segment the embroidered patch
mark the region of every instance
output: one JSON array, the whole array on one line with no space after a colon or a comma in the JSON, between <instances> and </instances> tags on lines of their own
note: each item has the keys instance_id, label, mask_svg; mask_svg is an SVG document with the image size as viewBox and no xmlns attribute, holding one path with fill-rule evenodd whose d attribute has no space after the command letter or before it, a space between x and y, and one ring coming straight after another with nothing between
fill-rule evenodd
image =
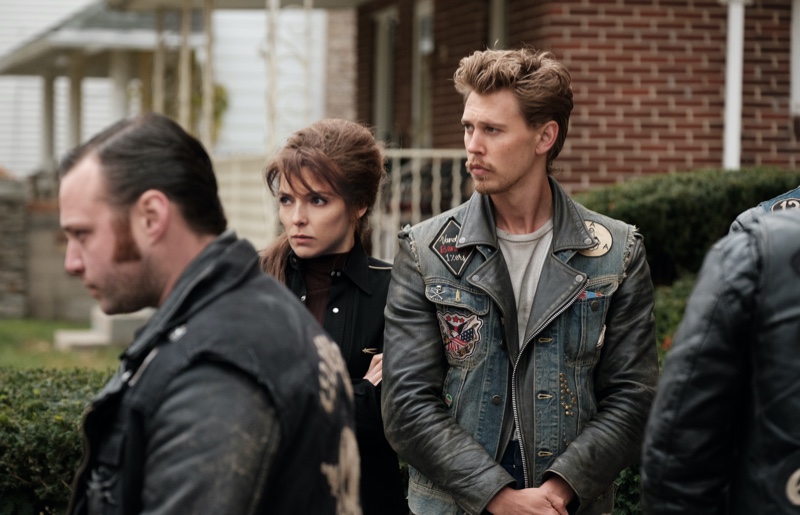
<instances>
[{"instance_id":1,"label":"embroidered patch","mask_svg":"<svg viewBox=\"0 0 800 515\"><path fill-rule=\"evenodd\" d=\"M789 209L793 209L800 208L800 198L786 198L772 205L771 210L772 212L785 210Z\"/></svg>"},{"instance_id":2,"label":"embroidered patch","mask_svg":"<svg viewBox=\"0 0 800 515\"><path fill-rule=\"evenodd\" d=\"M477 315L473 314L466 316L458 313L444 312L437 312L437 316L446 352L449 358L455 360L463 360L470 356L474 351L481 338L481 329L483 322Z\"/></svg>"},{"instance_id":3,"label":"embroidered patch","mask_svg":"<svg viewBox=\"0 0 800 515\"><path fill-rule=\"evenodd\" d=\"M779 502L779 506L788 509L780 511L791 512L795 512L800 505L800 453L794 452L783 459L776 476L773 498Z\"/></svg>"},{"instance_id":4,"label":"embroidered patch","mask_svg":"<svg viewBox=\"0 0 800 515\"><path fill-rule=\"evenodd\" d=\"M434 253L439 256L450 271L457 277L461 276L473 254L475 249L472 246L469 250L463 249L457 249L456 244L461 225L452 218L450 218L440 231L430 246Z\"/></svg>"},{"instance_id":5,"label":"embroidered patch","mask_svg":"<svg viewBox=\"0 0 800 515\"><path fill-rule=\"evenodd\" d=\"M613 244L613 240L610 231L603 225L593 221L588 220L584 222L587 229L595 241L595 245L588 249L583 249L578 251L579 254L589 257L597 257L602 256L609 252Z\"/></svg>"}]
</instances>

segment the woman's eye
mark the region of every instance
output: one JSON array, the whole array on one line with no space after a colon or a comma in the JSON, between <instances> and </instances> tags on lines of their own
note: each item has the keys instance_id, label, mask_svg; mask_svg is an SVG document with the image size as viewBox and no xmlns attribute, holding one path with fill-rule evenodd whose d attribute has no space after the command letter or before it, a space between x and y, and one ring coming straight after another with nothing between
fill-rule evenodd
<instances>
[{"instance_id":1,"label":"woman's eye","mask_svg":"<svg viewBox=\"0 0 800 515\"><path fill-rule=\"evenodd\" d=\"M326 199L325 199L321 197L314 197L312 200L312 204L319 206L324 205L327 203Z\"/></svg>"},{"instance_id":2,"label":"woman's eye","mask_svg":"<svg viewBox=\"0 0 800 515\"><path fill-rule=\"evenodd\" d=\"M290 202L291 204L291 199L287 196L280 196L278 200L279 200L279 203L283 205L288 205Z\"/></svg>"}]
</instances>

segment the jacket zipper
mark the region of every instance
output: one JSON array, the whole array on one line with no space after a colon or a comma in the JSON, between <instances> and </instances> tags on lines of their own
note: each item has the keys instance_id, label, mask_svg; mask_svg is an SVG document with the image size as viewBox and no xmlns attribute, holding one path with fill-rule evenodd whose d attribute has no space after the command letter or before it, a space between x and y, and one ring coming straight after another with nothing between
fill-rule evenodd
<instances>
[{"instance_id":1,"label":"jacket zipper","mask_svg":"<svg viewBox=\"0 0 800 515\"><path fill-rule=\"evenodd\" d=\"M527 489L529 481L528 465L526 459L523 440L523 431L520 430L521 427L518 413L516 397L516 373L519 362L527 346L543 328L550 324L553 320L563 313L568 307L572 305L583 292L587 290L585 283L580 290L566 303L557 311L550 316L541 326L540 330L532 335L529 339L524 342L520 350L512 372L512 408L515 424L515 429L517 433L522 461L525 486Z\"/></svg>"}]
</instances>

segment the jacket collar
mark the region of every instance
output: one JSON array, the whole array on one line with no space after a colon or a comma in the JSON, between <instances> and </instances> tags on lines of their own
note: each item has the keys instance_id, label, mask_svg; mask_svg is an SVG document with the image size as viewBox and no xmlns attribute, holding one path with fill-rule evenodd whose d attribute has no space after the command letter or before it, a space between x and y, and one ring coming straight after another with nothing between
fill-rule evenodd
<instances>
[{"instance_id":1,"label":"jacket collar","mask_svg":"<svg viewBox=\"0 0 800 515\"><path fill-rule=\"evenodd\" d=\"M371 296L371 291L369 279L369 257L364 249L359 236L356 234L355 243L349 254L345 265L342 271L353 283L367 294ZM294 251L290 251L288 263L295 270L302 275L302 266L303 260L295 255Z\"/></svg>"},{"instance_id":2,"label":"jacket collar","mask_svg":"<svg viewBox=\"0 0 800 515\"><path fill-rule=\"evenodd\" d=\"M123 354L131 360L135 360L150 350L161 335L185 322L191 315L221 295L237 286L258 267L258 256L250 243L245 240L238 239L234 231L228 229L210 243L185 269L165 301L153 314L147 324L138 331L135 341Z\"/></svg>"},{"instance_id":3,"label":"jacket collar","mask_svg":"<svg viewBox=\"0 0 800 515\"><path fill-rule=\"evenodd\" d=\"M553 199L553 252L569 249L581 250L590 248L596 243L586 227L584 221L575 204L563 190L554 178L548 176ZM487 245L497 249L496 229L491 200L489 196L474 192L468 203L456 247L461 248L479 245Z\"/></svg>"}]
</instances>

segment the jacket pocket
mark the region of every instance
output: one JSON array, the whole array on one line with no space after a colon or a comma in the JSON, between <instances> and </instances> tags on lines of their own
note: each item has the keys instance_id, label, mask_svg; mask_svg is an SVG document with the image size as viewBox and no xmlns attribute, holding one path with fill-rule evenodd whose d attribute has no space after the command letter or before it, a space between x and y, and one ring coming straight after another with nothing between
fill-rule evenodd
<instances>
[{"instance_id":1,"label":"jacket pocket","mask_svg":"<svg viewBox=\"0 0 800 515\"><path fill-rule=\"evenodd\" d=\"M612 297L618 286L616 281L610 282L606 279L596 279L589 282L576 300L569 309L563 330L564 337L564 352L567 365L577 367L593 367L598 361L605 342L605 320Z\"/></svg>"},{"instance_id":2,"label":"jacket pocket","mask_svg":"<svg viewBox=\"0 0 800 515\"><path fill-rule=\"evenodd\" d=\"M436 314L445 351L449 365L457 367L468 367L485 356L487 332L490 329L486 319L491 303L489 296L482 292L467 288L463 285L434 280L427 283L425 293L428 300L436 305Z\"/></svg>"}]
</instances>

